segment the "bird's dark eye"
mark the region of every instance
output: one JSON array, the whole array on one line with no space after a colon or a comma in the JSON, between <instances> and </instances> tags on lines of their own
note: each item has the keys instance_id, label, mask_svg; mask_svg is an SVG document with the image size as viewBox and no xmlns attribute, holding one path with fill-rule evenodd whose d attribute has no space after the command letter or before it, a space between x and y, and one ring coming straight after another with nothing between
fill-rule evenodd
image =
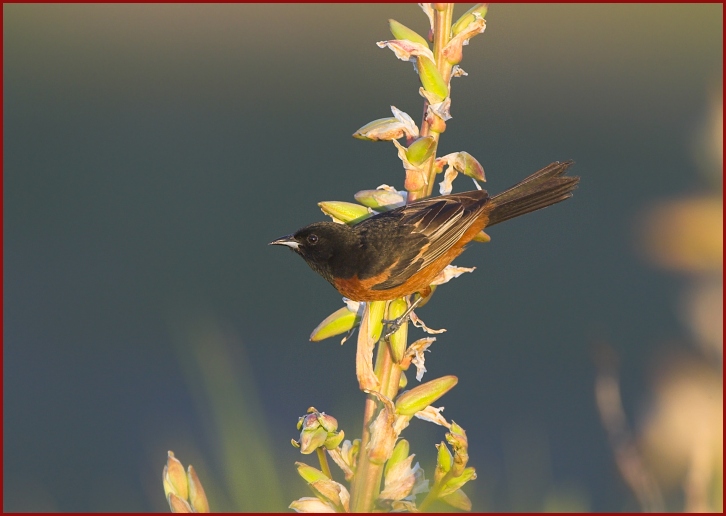
<instances>
[{"instance_id":1,"label":"bird's dark eye","mask_svg":"<svg viewBox=\"0 0 726 516\"><path fill-rule=\"evenodd\" d=\"M315 245L318 241L319 240L318 236L314 234L310 234L307 238L308 243L312 244L310 245Z\"/></svg>"}]
</instances>

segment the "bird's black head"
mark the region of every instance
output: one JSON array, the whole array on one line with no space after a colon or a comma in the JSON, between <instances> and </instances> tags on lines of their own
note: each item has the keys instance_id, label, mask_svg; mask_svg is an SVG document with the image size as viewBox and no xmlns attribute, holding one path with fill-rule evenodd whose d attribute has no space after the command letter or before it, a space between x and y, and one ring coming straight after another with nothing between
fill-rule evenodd
<instances>
[{"instance_id":1,"label":"bird's black head","mask_svg":"<svg viewBox=\"0 0 726 516\"><path fill-rule=\"evenodd\" d=\"M330 222L317 222L301 228L293 234L285 236L270 242L271 245L284 245L289 247L302 257L310 267L332 283L333 276L342 277L348 276L348 271L338 270L342 267L347 269L351 260L350 252L354 253L358 238L352 229L347 225Z\"/></svg>"}]
</instances>

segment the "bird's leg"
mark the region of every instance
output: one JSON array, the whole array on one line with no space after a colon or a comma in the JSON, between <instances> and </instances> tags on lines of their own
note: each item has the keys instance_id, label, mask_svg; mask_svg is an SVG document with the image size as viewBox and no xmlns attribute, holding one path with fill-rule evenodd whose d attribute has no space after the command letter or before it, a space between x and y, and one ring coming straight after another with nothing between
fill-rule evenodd
<instances>
[{"instance_id":1,"label":"bird's leg","mask_svg":"<svg viewBox=\"0 0 726 516\"><path fill-rule=\"evenodd\" d=\"M411 313L425 298L425 296L420 295L418 299L409 305L408 309L399 317L393 320L383 320L384 328L383 337L387 340L405 323L407 323L408 318Z\"/></svg>"}]
</instances>

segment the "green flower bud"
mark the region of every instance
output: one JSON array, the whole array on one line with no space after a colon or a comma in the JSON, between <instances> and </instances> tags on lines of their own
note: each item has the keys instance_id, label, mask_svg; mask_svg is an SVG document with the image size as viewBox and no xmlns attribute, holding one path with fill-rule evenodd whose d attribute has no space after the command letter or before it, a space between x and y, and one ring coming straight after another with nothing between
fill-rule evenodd
<instances>
[{"instance_id":1,"label":"green flower bud","mask_svg":"<svg viewBox=\"0 0 726 516\"><path fill-rule=\"evenodd\" d=\"M376 343L380 338L383 327L383 322L382 322L385 311L386 303L385 301L373 301L369 303L369 334L371 339Z\"/></svg>"},{"instance_id":2,"label":"green flower bud","mask_svg":"<svg viewBox=\"0 0 726 516\"><path fill-rule=\"evenodd\" d=\"M402 371L401 374L399 381L399 390L405 389L407 385L408 381L406 375L404 371Z\"/></svg>"},{"instance_id":3,"label":"green flower bud","mask_svg":"<svg viewBox=\"0 0 726 516\"><path fill-rule=\"evenodd\" d=\"M310 483L321 480L328 480L329 478L321 471L313 467L301 462L296 462L297 470L298 474L308 483Z\"/></svg>"},{"instance_id":4,"label":"green flower bud","mask_svg":"<svg viewBox=\"0 0 726 516\"><path fill-rule=\"evenodd\" d=\"M481 231L472 239L477 242L487 243L491 241L491 237L488 234L483 231Z\"/></svg>"},{"instance_id":5,"label":"green flower bud","mask_svg":"<svg viewBox=\"0 0 726 516\"><path fill-rule=\"evenodd\" d=\"M184 500L172 492L167 494L167 499L172 513L193 513L191 507L186 500Z\"/></svg>"},{"instance_id":6,"label":"green flower bud","mask_svg":"<svg viewBox=\"0 0 726 516\"><path fill-rule=\"evenodd\" d=\"M308 454L312 453L318 448L323 445L328 437L328 431L321 425L319 417L321 414L311 407L306 415L299 419L297 427L301 431L299 443L302 454Z\"/></svg>"},{"instance_id":7,"label":"green flower bud","mask_svg":"<svg viewBox=\"0 0 726 516\"><path fill-rule=\"evenodd\" d=\"M189 501L193 511L199 513L210 513L209 504L204 489L193 467L190 465L187 470L187 474L189 487Z\"/></svg>"},{"instance_id":8,"label":"green flower bud","mask_svg":"<svg viewBox=\"0 0 726 516\"><path fill-rule=\"evenodd\" d=\"M301 453L308 454L323 446L328 449L336 449L344 437L343 431L337 432L338 424L337 420L333 417L323 412L318 412L314 407L310 407L307 414L299 419L297 427L301 432L299 442L292 441L294 446L301 448Z\"/></svg>"},{"instance_id":9,"label":"green flower bud","mask_svg":"<svg viewBox=\"0 0 726 516\"><path fill-rule=\"evenodd\" d=\"M359 324L360 318L356 312L351 312L347 307L343 307L324 319L312 332L309 340L315 342L323 340L349 331Z\"/></svg>"},{"instance_id":10,"label":"green flower bud","mask_svg":"<svg viewBox=\"0 0 726 516\"><path fill-rule=\"evenodd\" d=\"M373 190L364 190L357 192L354 196L357 201L363 205L380 211L382 209L393 209L404 205L406 200L402 195L397 192L381 189L377 189Z\"/></svg>"},{"instance_id":11,"label":"green flower bud","mask_svg":"<svg viewBox=\"0 0 726 516\"><path fill-rule=\"evenodd\" d=\"M468 449L468 439L464 430L461 426L452 421L451 427L449 429L449 433L446 434L446 441L453 447L455 451L459 449Z\"/></svg>"},{"instance_id":12,"label":"green flower bud","mask_svg":"<svg viewBox=\"0 0 726 516\"><path fill-rule=\"evenodd\" d=\"M437 469L440 468L444 473L448 472L451 468L453 460L453 456L444 442L437 445Z\"/></svg>"},{"instance_id":13,"label":"green flower bud","mask_svg":"<svg viewBox=\"0 0 726 516\"><path fill-rule=\"evenodd\" d=\"M440 134L446 131L446 121L440 117L433 117L433 118L429 127L431 132L438 133Z\"/></svg>"},{"instance_id":14,"label":"green flower bud","mask_svg":"<svg viewBox=\"0 0 726 516\"><path fill-rule=\"evenodd\" d=\"M461 151L457 155L454 166L456 170L468 176L480 181L486 181L484 174L484 170L480 163L475 158L465 151Z\"/></svg>"},{"instance_id":15,"label":"green flower bud","mask_svg":"<svg viewBox=\"0 0 726 516\"><path fill-rule=\"evenodd\" d=\"M406 135L405 125L400 121L393 117L374 120L365 125L352 134L354 138L367 141L387 141L399 139Z\"/></svg>"},{"instance_id":16,"label":"green flower bud","mask_svg":"<svg viewBox=\"0 0 726 516\"><path fill-rule=\"evenodd\" d=\"M407 340L408 322L406 322L392 335L389 338L391 353L393 361L397 364L401 362L405 353L407 344ZM399 298L390 302L388 316L388 320L395 320L404 314L408 307L407 301L403 298Z\"/></svg>"},{"instance_id":17,"label":"green flower bud","mask_svg":"<svg viewBox=\"0 0 726 516\"><path fill-rule=\"evenodd\" d=\"M458 476L447 481L442 490L440 496L445 496L452 493L460 488L469 481L477 478L475 470L473 467L468 467L463 470L462 474Z\"/></svg>"},{"instance_id":18,"label":"green flower bud","mask_svg":"<svg viewBox=\"0 0 726 516\"><path fill-rule=\"evenodd\" d=\"M336 433L329 433L328 437L324 443L324 447L329 450L335 449L339 446L344 439L345 434L342 430Z\"/></svg>"},{"instance_id":19,"label":"green flower bud","mask_svg":"<svg viewBox=\"0 0 726 516\"><path fill-rule=\"evenodd\" d=\"M384 476L388 474L388 473L393 467L407 458L409 454L409 450L410 446L408 441L402 438L396 445L391 456L391 458L387 461L384 472Z\"/></svg>"},{"instance_id":20,"label":"green flower bud","mask_svg":"<svg viewBox=\"0 0 726 516\"><path fill-rule=\"evenodd\" d=\"M389 18L389 27L394 37L398 40L407 40L421 44L428 47L428 43L427 40L411 29L397 21Z\"/></svg>"},{"instance_id":21,"label":"green flower bud","mask_svg":"<svg viewBox=\"0 0 726 516\"><path fill-rule=\"evenodd\" d=\"M436 141L432 136L420 137L407 148L406 153L407 160L414 165L419 166L428 160L433 153L436 147Z\"/></svg>"},{"instance_id":22,"label":"green flower bud","mask_svg":"<svg viewBox=\"0 0 726 516\"><path fill-rule=\"evenodd\" d=\"M183 500L187 500L189 495L189 489L187 476L183 466L180 461L176 459L172 451L168 451L168 455L167 464L164 468L163 473L163 482L166 494L168 498L170 491Z\"/></svg>"},{"instance_id":23,"label":"green flower bud","mask_svg":"<svg viewBox=\"0 0 726 516\"><path fill-rule=\"evenodd\" d=\"M310 454L323 445L329 434L321 427L310 430L303 430L299 443L300 443L301 453L306 454Z\"/></svg>"},{"instance_id":24,"label":"green flower bud","mask_svg":"<svg viewBox=\"0 0 726 516\"><path fill-rule=\"evenodd\" d=\"M474 12L478 12L484 19L488 10L488 4L484 3L480 3L475 5L459 18L456 23L452 27L452 35L456 36L458 34L462 31L471 23L475 20Z\"/></svg>"},{"instance_id":25,"label":"green flower bud","mask_svg":"<svg viewBox=\"0 0 726 516\"><path fill-rule=\"evenodd\" d=\"M338 424L337 419L330 415L323 413L316 413L317 417L320 424L328 433L334 432L338 429Z\"/></svg>"},{"instance_id":26,"label":"green flower bud","mask_svg":"<svg viewBox=\"0 0 726 516\"><path fill-rule=\"evenodd\" d=\"M427 382L401 394L396 401L396 413L402 415L408 415L412 416L417 412L426 408L441 397L458 383L458 377L449 375Z\"/></svg>"},{"instance_id":27,"label":"green flower bud","mask_svg":"<svg viewBox=\"0 0 726 516\"><path fill-rule=\"evenodd\" d=\"M471 511L472 507L472 502L464 492L460 488L452 493L439 497L439 499L452 506L460 510L465 511Z\"/></svg>"},{"instance_id":28,"label":"green flower bud","mask_svg":"<svg viewBox=\"0 0 726 516\"><path fill-rule=\"evenodd\" d=\"M326 201L318 203L318 205L325 214L331 217L335 220L343 222L347 224L353 224L365 219L372 215L367 208L358 204L340 201Z\"/></svg>"},{"instance_id":29,"label":"green flower bud","mask_svg":"<svg viewBox=\"0 0 726 516\"><path fill-rule=\"evenodd\" d=\"M442 77L433 61L423 56L418 56L416 59L417 68L423 88L432 95L439 102L443 101L449 94L447 84Z\"/></svg>"}]
</instances>

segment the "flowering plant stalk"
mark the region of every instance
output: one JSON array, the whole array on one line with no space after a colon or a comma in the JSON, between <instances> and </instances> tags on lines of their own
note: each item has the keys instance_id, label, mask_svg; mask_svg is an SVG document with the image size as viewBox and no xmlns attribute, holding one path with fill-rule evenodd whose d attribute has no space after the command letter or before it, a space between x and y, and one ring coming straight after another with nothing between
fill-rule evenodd
<instances>
[{"instance_id":1,"label":"flowering plant stalk","mask_svg":"<svg viewBox=\"0 0 726 516\"><path fill-rule=\"evenodd\" d=\"M405 315L412 303L422 306L430 299L418 300L416 295L389 301L356 302L344 298L345 305L322 321L309 337L312 342L343 334L342 344L357 330L356 373L360 388L366 394L362 433L359 439L347 440L334 417L311 407L298 421L299 439L291 442L304 454L316 454L320 468L297 462L297 472L308 484L314 496L300 498L289 506L297 512L417 512L425 510L435 501L442 501L457 509L471 510L471 502L461 488L476 477L475 469L468 466L468 442L464 429L441 415L443 408L432 405L456 385L458 379L451 375L431 380L404 391L408 382L406 373L413 364L419 383L426 372L424 354L437 338L430 336L408 343L408 319L391 334L389 323ZM427 39L395 20L388 20L394 39L378 42L378 47L391 49L398 59L412 63L422 83L419 92L424 99L424 112L420 130L409 115L391 106L393 116L368 123L352 135L358 139L370 141L389 141L394 144L405 171L404 191L385 185L355 193L356 203L334 201L318 203L323 212L340 224L352 224L374 215L432 195L437 174L443 174L440 194L451 194L453 180L460 174L472 177L477 188L481 189L477 181L485 181L483 168L475 158L463 151L436 157L439 140L451 116L451 79L468 75L460 67L464 46L476 35L485 31L487 4L476 4L453 23L454 4L442 3L419 4L429 20L430 29ZM209 508L203 489L191 466L187 476L171 452L164 473L164 487L172 512L207 512ZM438 443L436 468L429 480L410 452L408 441L399 437L414 417L446 427L445 441ZM473 269L449 265L431 282L431 290ZM408 315L412 324L430 335L446 331L428 328L412 310ZM334 480L328 457L339 467L348 486ZM482 231L474 240L488 243L489 237Z\"/></svg>"},{"instance_id":2,"label":"flowering plant stalk","mask_svg":"<svg viewBox=\"0 0 726 516\"><path fill-rule=\"evenodd\" d=\"M305 454L318 453L320 470L298 462L298 472L307 481L315 496L301 498L289 506L299 512L322 512L421 511L438 499L460 509L471 510L471 503L460 487L476 477L475 469L467 467L468 447L465 431L456 423L447 421L433 404L458 383L456 376L444 376L399 393L407 384L406 372L413 364L420 382L425 371L424 353L437 338L427 337L408 344L408 322L388 336L386 321L394 321L405 313L413 299L400 298L392 301L357 302L346 300L346 305L326 318L311 334L313 342L344 333L343 342L358 328L356 370L360 389L367 394L361 439L346 440L334 417L312 408L299 420L300 440L292 442ZM394 39L378 42L378 47L391 49L400 60L412 62L421 82L419 92L424 99L424 113L420 131L409 115L392 106L393 117L376 120L360 128L353 136L366 141L392 141L405 168L404 190L400 191L386 185L354 194L358 204L336 201L319 203L322 211L340 223L356 223L367 217L431 195L437 174L444 174L439 193L450 194L454 178L461 173L480 181L485 180L483 168L469 153L459 151L438 158L436 153L440 137L450 117L450 80L467 74L460 67L463 46L474 36L485 31L487 4L477 4L453 24L453 4L419 4L431 22L428 40L395 20L388 20ZM413 464L414 455L409 453L409 442L399 437L414 416L447 427L446 441L438 445L437 465L431 486L419 464ZM432 282L432 288L473 269L449 266ZM324 450L342 470L350 489L333 480ZM411 311L411 322L431 335L446 330L431 330ZM489 241L488 236L482 232L476 240ZM416 495L427 493L418 506ZM406 146L397 140L405 138Z\"/></svg>"}]
</instances>

